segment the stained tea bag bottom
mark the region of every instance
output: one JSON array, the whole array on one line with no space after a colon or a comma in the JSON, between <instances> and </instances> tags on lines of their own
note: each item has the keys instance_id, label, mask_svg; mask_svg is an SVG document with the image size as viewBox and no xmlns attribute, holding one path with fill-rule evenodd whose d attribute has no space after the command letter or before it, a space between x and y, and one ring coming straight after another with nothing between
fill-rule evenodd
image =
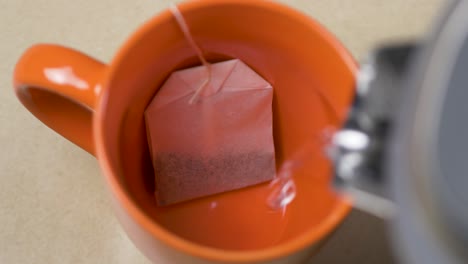
<instances>
[{"instance_id":1,"label":"stained tea bag bottom","mask_svg":"<svg viewBox=\"0 0 468 264\"><path fill-rule=\"evenodd\" d=\"M264 155L255 152L236 155L221 155L218 157L209 157L189 156L178 153L166 154L158 153L153 165L155 170L157 190L156 194L158 203L162 205L179 202L242 188L265 182L271 180L275 173L275 162L270 155Z\"/></svg>"}]
</instances>

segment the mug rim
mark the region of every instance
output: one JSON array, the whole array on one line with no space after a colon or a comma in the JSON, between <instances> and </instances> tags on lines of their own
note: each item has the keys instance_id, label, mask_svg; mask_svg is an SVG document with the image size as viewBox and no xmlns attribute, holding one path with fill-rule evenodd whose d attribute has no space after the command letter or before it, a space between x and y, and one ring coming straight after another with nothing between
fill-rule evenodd
<instances>
[{"instance_id":1,"label":"mug rim","mask_svg":"<svg viewBox=\"0 0 468 264\"><path fill-rule=\"evenodd\" d=\"M128 38L117 52L114 58L109 65L105 84L97 104L93 121L93 133L96 146L96 155L102 171L110 190L118 203L135 222L154 237L167 245L187 254L209 260L238 262L257 261L266 261L283 257L300 251L321 241L336 228L349 213L353 204L346 198L340 198L331 212L317 227L302 234L286 242L263 249L245 251L220 249L198 244L183 238L167 230L156 222L135 203L130 197L124 186L117 179L115 169L111 164L106 146L104 126L108 95L108 86L120 65L125 62L125 54L132 49L133 44L139 41L152 28L156 26L167 16L171 16L171 12L167 9L154 16L141 26ZM178 4L178 6L183 6L186 11L222 4L248 5L271 10L284 14L284 16L293 17L316 32L337 52L343 62L355 77L358 68L357 63L336 37L335 37L323 26L310 17L286 5L269 1L235 0L205 0L203 1L191 1Z\"/></svg>"}]
</instances>

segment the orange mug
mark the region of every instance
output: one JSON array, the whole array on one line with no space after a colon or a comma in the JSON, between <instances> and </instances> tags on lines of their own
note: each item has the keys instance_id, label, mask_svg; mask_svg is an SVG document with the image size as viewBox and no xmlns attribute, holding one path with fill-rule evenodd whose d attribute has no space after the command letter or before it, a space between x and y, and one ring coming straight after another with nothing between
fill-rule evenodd
<instances>
[{"instance_id":1,"label":"orange mug","mask_svg":"<svg viewBox=\"0 0 468 264\"><path fill-rule=\"evenodd\" d=\"M269 210L265 199L270 190L266 184L204 198L168 207L157 207L153 195L154 177L146 138L144 110L168 75L175 70L197 64L196 54L187 42L171 12L166 10L146 23L126 41L110 64L106 65L76 51L56 45L41 44L29 48L17 63L14 75L15 92L24 106L49 127L97 157L106 181L119 221L133 242L148 258L157 263L300 263L308 259L323 241L347 215L351 207L349 202L335 194L330 188L331 164L322 154L308 160L294 177L297 187L297 198L282 210ZM275 144L278 166L300 148L311 136L316 135L325 127L337 124L343 120L330 119L321 97L326 96L335 110L345 114L352 98L357 68L354 60L335 38L316 22L299 12L282 5L267 1L239 0L205 0L179 4L179 10L184 16L196 41L211 62L231 58L239 58L272 84L275 92L273 107Z\"/></svg>"}]
</instances>

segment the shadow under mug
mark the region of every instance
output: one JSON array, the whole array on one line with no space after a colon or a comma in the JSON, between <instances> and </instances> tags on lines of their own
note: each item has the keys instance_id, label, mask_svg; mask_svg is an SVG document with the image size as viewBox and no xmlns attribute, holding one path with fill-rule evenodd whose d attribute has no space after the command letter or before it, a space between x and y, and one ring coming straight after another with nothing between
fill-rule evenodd
<instances>
[{"instance_id":1,"label":"shadow under mug","mask_svg":"<svg viewBox=\"0 0 468 264\"><path fill-rule=\"evenodd\" d=\"M152 261L159 263L298 263L309 257L319 245L347 215L351 207L349 202L338 196L330 189L331 171L330 162L321 154L318 145L315 157L310 158L296 174L297 197L285 210L273 211L265 205L269 190L266 184L203 198L169 207L157 207L154 198L154 176L147 143L143 112L161 85L172 71L198 64L196 55L184 37L171 13L164 11L146 23L129 38L111 62L107 65L71 49L55 45L41 44L29 48L17 63L14 75L14 88L19 99L34 115L51 128L97 157L110 192L117 216L126 232L139 249ZM335 38L316 22L299 12L282 5L266 1L240 0L204 0L180 4L179 9L187 21L195 40L211 62L238 57L273 85L274 91L273 111L275 148L278 166L312 137L318 135L325 127L338 125L342 120L331 119L321 97L326 96L335 110L344 117L352 97L357 67L353 59Z\"/></svg>"}]
</instances>

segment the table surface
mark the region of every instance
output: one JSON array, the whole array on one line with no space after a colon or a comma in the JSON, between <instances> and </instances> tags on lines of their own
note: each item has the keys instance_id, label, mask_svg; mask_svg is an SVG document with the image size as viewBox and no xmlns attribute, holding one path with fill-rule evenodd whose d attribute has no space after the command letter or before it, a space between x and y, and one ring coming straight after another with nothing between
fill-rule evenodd
<instances>
[{"instance_id":1,"label":"table surface","mask_svg":"<svg viewBox=\"0 0 468 264\"><path fill-rule=\"evenodd\" d=\"M135 263L150 263L130 242L114 217L97 162L93 157L50 130L32 116L18 101L13 92L11 81L15 62L26 48L35 43L55 43L73 47L104 61L109 61L119 46L134 29L175 1L151 0L136 1L124 0L77 1L57 0L0 0L0 128L0 263L88 263ZM372 48L381 43L418 39L428 31L441 8L444 0L395 0L391 1L371 0L282 0L287 4L299 9L318 20L337 36L359 61L363 61L366 55ZM386 240L386 230L383 222L359 211L354 211L310 263L394 263L395 259Z\"/></svg>"}]
</instances>

